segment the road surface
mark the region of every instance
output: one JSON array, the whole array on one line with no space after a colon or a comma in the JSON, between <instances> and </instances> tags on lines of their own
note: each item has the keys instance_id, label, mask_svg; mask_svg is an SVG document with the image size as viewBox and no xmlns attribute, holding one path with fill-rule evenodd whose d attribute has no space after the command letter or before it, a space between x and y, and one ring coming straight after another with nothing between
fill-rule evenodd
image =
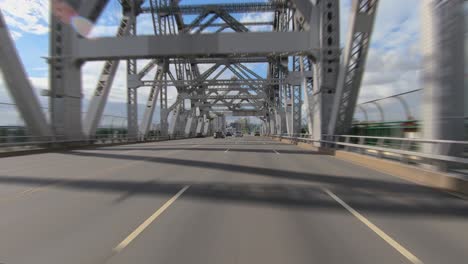
<instances>
[{"instance_id":1,"label":"road surface","mask_svg":"<svg viewBox=\"0 0 468 264\"><path fill-rule=\"evenodd\" d=\"M306 264L315 263L468 263L468 201L450 194L422 187L401 179L350 163L261 137L245 137L241 138L180 140L4 158L0 159L0 264L140 263L188 263L193 264L250 263Z\"/></svg>"}]
</instances>

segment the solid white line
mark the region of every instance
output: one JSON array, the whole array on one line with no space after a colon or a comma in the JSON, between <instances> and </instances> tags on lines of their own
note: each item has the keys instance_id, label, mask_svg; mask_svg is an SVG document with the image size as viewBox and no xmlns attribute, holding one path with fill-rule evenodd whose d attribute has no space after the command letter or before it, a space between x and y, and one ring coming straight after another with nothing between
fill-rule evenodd
<instances>
[{"instance_id":1,"label":"solid white line","mask_svg":"<svg viewBox=\"0 0 468 264\"><path fill-rule=\"evenodd\" d=\"M276 154L280 155L281 154L277 151L273 149L273 150Z\"/></svg>"},{"instance_id":2,"label":"solid white line","mask_svg":"<svg viewBox=\"0 0 468 264\"><path fill-rule=\"evenodd\" d=\"M422 264L423 262L393 239L382 230L350 206L329 190L323 187L324 192L325 192L337 202L350 212L353 215L375 233L396 250L410 261L415 264Z\"/></svg>"},{"instance_id":3,"label":"solid white line","mask_svg":"<svg viewBox=\"0 0 468 264\"><path fill-rule=\"evenodd\" d=\"M225 153L229 151L231 149L229 148L224 151Z\"/></svg>"},{"instance_id":4,"label":"solid white line","mask_svg":"<svg viewBox=\"0 0 468 264\"><path fill-rule=\"evenodd\" d=\"M117 253L121 251L126 247L140 234L158 217L177 199L191 186L188 185L183 188L175 195L169 200L152 215L147 219L139 226L129 235L119 244L112 250Z\"/></svg>"}]
</instances>

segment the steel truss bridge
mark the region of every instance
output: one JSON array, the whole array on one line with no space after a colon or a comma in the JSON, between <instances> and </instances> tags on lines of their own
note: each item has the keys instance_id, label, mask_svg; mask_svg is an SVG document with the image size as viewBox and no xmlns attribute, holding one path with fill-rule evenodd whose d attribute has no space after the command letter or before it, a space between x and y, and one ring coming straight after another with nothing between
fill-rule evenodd
<instances>
[{"instance_id":1,"label":"steel truss bridge","mask_svg":"<svg viewBox=\"0 0 468 264\"><path fill-rule=\"evenodd\" d=\"M340 20L338 0L309 1L305 0L277 0L265 2L227 3L200 5L180 5L178 0L120 0L122 17L116 36L90 39L81 36L68 24L59 19L60 14L51 15L50 54L50 125L46 122L5 26L1 27L2 53L2 69L12 96L31 134L37 136L57 136L70 139L93 138L102 116L120 61L127 60L127 113L129 137L145 137L149 132L157 102L160 106L160 127L163 135L185 135L208 134L225 128L226 112L236 116L248 115L261 117L264 134L300 134L302 118L307 119L307 128L313 139L320 140L324 134L337 135L347 133L351 125L361 84L378 6L378 0L353 0L345 49L340 48ZM454 83L460 83L461 58L454 61L451 75L441 76L435 81L425 77L427 95L432 96L426 112L433 116L424 121L427 125L425 135L434 139L461 139L437 121L448 116L458 116L464 102L457 102L456 107L444 108L443 95L435 96L444 80L455 79L448 89L444 83L444 94L460 94L460 88ZM450 46L460 51L460 27L445 32L439 22L445 21L435 8L429 7L424 23L430 24L433 32L425 32L426 54L434 54L433 59L424 61L427 75L434 76L453 52L441 47ZM105 60L88 108L82 109L81 67L85 61ZM82 17L94 23L100 16L108 0L74 0L67 3ZM144 87L151 89L142 121L138 123L138 90ZM137 35L137 19L144 16L152 21L154 35ZM243 22L238 19L238 14L271 14L265 21ZM173 105L168 105L168 87L175 87L179 95ZM266 74L261 74L253 68L257 62L266 65ZM464 1L449 1L455 3L444 5L448 12ZM144 67L138 69L137 60L150 59ZM263 26L263 32L251 31L254 26ZM51 1L51 10L55 10L60 3ZM226 71L234 76L229 79L222 79ZM460 126L452 121L454 128Z\"/></svg>"}]
</instances>

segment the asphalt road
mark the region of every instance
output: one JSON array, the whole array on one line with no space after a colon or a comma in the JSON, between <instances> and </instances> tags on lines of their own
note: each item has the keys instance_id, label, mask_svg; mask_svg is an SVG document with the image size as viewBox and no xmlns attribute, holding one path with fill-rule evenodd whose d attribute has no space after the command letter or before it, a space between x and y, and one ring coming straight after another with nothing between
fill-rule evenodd
<instances>
[{"instance_id":1,"label":"asphalt road","mask_svg":"<svg viewBox=\"0 0 468 264\"><path fill-rule=\"evenodd\" d=\"M468 201L446 193L422 187L401 179L340 160L260 137L192 139L33 155L0 159L0 263L4 264L171 263L207 264L212 263L276 263L280 264L313 263L468 263Z\"/></svg>"}]
</instances>

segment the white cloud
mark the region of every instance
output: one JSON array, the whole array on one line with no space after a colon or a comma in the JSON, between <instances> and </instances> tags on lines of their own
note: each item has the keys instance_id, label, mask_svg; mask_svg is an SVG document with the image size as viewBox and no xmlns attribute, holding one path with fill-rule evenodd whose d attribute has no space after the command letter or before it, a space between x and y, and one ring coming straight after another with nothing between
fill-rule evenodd
<instances>
[{"instance_id":1,"label":"white cloud","mask_svg":"<svg viewBox=\"0 0 468 264\"><path fill-rule=\"evenodd\" d=\"M242 15L240 19L239 20L241 23L258 22L273 21L273 13L268 12L265 12L261 13L250 13ZM247 26L247 28L251 31L270 31L272 30L272 26L264 25L262 26Z\"/></svg>"},{"instance_id":2,"label":"white cloud","mask_svg":"<svg viewBox=\"0 0 468 264\"><path fill-rule=\"evenodd\" d=\"M420 1L414 1L396 0L394 1L380 1L370 48L366 65L366 70L364 75L359 97L357 102L362 102L376 99L420 88L421 56L419 49L420 42L419 33L420 29L419 8ZM386 112L390 119L400 119L405 118L401 112L401 106L395 103L394 99L381 101L381 104L397 108L388 108ZM408 96L409 103L414 109L412 114L417 116L419 111L419 94ZM370 118L374 120L379 119L377 109L369 106ZM347 27L342 20L343 31L347 32ZM362 116L358 110L356 116ZM349 13L349 6L346 8ZM346 34L342 31L342 36ZM346 39L342 39L343 44Z\"/></svg>"},{"instance_id":3,"label":"white cloud","mask_svg":"<svg viewBox=\"0 0 468 264\"><path fill-rule=\"evenodd\" d=\"M0 7L5 17L6 22L12 30L12 34L15 39L21 37L23 33L27 33L40 35L48 33L49 9L49 0L0 0Z\"/></svg>"}]
</instances>

